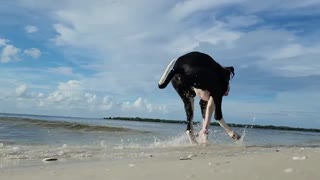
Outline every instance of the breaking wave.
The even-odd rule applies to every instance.
[[[145,131],[127,128],[121,127],[115,127],[103,125],[87,124],[77,122],[57,121],[52,120],[48,121],[49,120],[32,119],[28,118],[12,117],[0,117],[0,123],[2,122],[6,122],[15,123],[15,126],[29,126],[27,125],[42,127],[50,129],[60,128],[72,130],[94,131],[118,132],[133,132],[148,133],[148,131]]]

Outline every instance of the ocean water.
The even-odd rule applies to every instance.
[[[186,124],[159,123],[96,119],[68,117],[41,116],[31,115],[5,114],[0,114],[0,168],[10,167],[15,165],[28,164],[35,162],[40,162],[42,158],[53,157],[60,160],[95,159],[122,159],[134,157],[143,157],[151,154],[171,152],[173,151],[177,153],[191,149],[197,148],[197,145],[190,145],[185,132]],[[214,126],[209,130],[209,146],[217,148],[210,151],[214,151],[219,149],[257,147],[265,148],[272,147],[320,147],[320,133],[295,131],[270,130],[249,128],[233,128],[240,134],[244,135],[243,141],[236,143],[228,136],[222,128]],[[200,131],[200,124],[194,128]]]

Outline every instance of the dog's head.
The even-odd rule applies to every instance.
[[[224,68],[226,70],[227,76],[227,80],[229,83],[229,80],[235,76],[234,67],[233,66],[229,66]]]

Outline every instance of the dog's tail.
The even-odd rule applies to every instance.
[[[176,59],[175,59],[171,61],[164,72],[160,80],[159,81],[158,86],[160,89],[164,89],[169,83],[175,74],[175,73],[174,69],[172,69],[176,61]]]

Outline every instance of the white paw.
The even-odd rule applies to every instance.
[[[186,133],[188,136],[188,138],[191,144],[196,144],[197,142],[194,134],[193,131],[186,131]]]
[[[198,134],[198,137],[197,142],[200,144],[207,144],[208,142],[208,132],[204,131],[200,131]]]

